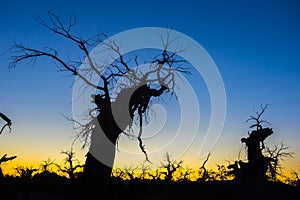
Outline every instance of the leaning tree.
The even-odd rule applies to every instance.
[[[94,196],[105,195],[110,177],[115,154],[115,149],[119,138],[122,133],[132,136],[134,134],[138,141],[141,152],[145,154],[145,159],[148,160],[146,150],[142,140],[142,128],[144,124],[151,101],[155,97],[160,97],[164,94],[176,95],[174,89],[176,86],[175,80],[178,73],[190,73],[182,64],[187,61],[177,56],[180,49],[176,52],[170,50],[170,45],[177,41],[170,37],[172,30],[168,30],[164,36],[161,36],[162,46],[161,51],[155,51],[155,55],[150,58],[139,58],[144,55],[122,55],[121,47],[116,41],[112,40],[104,34],[98,34],[85,39],[73,33],[73,29],[76,22],[76,16],[72,14],[66,23],[62,19],[61,15],[49,10],[46,18],[40,16],[37,18],[41,25],[56,35],[60,36],[75,45],[82,58],[76,61],[65,57],[63,53],[59,52],[56,48],[48,47],[40,49],[29,47],[22,44],[14,44],[10,50],[12,54],[11,59],[10,67],[13,68],[23,61],[34,62],[41,57],[45,57],[55,61],[61,70],[69,72],[86,85],[84,91],[91,91],[91,99],[95,105],[94,109],[87,111],[91,119],[86,123],[81,123],[73,119],[69,118],[79,125],[77,127],[85,145],[89,142],[89,151],[86,156],[83,185],[83,197],[87,199],[93,199]],[[104,61],[100,63],[90,56],[89,50],[100,43],[114,55],[113,62],[107,63]],[[98,148],[100,147],[102,155],[107,158],[109,164],[99,161],[91,151],[91,148]],[[137,133],[132,133],[132,126],[134,122],[138,125]],[[97,85],[89,78],[96,75],[99,79]],[[144,63],[149,63],[149,67],[146,71],[140,67]],[[83,63],[87,67],[83,70],[79,69]],[[113,144],[111,148],[107,143]]]

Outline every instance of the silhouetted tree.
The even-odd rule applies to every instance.
[[[151,169],[150,167],[146,165],[146,162],[141,163],[138,167],[138,170],[135,176],[139,179],[142,180],[149,178],[148,173]]]
[[[276,145],[273,149],[265,146],[264,142],[266,138],[273,134],[272,128],[267,127],[263,128],[263,123],[270,125],[269,122],[261,118],[263,114],[266,110],[268,106],[268,104],[264,106],[261,105],[261,112],[255,111],[256,116],[251,116],[246,122],[254,121],[255,122],[248,127],[251,128],[256,128],[249,133],[247,138],[242,138],[241,142],[246,144],[247,152],[247,158],[248,162],[244,162],[240,160],[235,162],[234,164],[231,164],[227,167],[232,170],[228,173],[234,175],[237,180],[268,181],[268,171],[271,179],[275,180],[277,175],[282,167],[279,165],[279,161],[287,157],[292,156],[292,152],[287,152],[287,147],[281,143],[281,146]]]
[[[270,179],[274,181],[278,180],[277,179],[277,175],[282,176],[282,167],[280,162],[283,161],[289,157],[293,157],[294,152],[291,152],[287,150],[290,148],[283,143],[281,143],[276,145],[272,148],[270,146],[266,146],[265,148],[265,152],[266,156],[270,159],[271,162],[268,163],[268,174]]]
[[[98,94],[91,94],[93,101],[97,107],[93,110],[98,114],[91,116],[90,122],[86,124],[81,124],[80,136],[87,142],[91,137],[92,139],[89,148],[94,148],[100,145],[92,143],[100,140],[93,140],[96,136],[103,137],[103,135],[115,146],[120,135],[129,127],[129,132],[133,121],[136,120],[139,125],[140,129],[136,137],[139,143],[140,150],[145,154],[146,160],[148,160],[145,147],[141,138],[143,122],[153,97],[158,97],[167,92],[174,95],[175,81],[176,73],[189,73],[188,70],[181,65],[186,60],[178,59],[176,55],[181,49],[176,52],[169,52],[168,49],[176,40],[170,39],[171,29],[162,40],[162,51],[148,62],[151,66],[149,71],[145,72],[140,69],[141,60],[136,56],[126,59],[122,54],[119,46],[115,41],[109,40],[105,34],[98,34],[86,39],[74,34],[72,30],[76,22],[76,16],[72,14],[67,23],[62,22],[60,15],[50,10],[48,13],[48,22],[40,16],[37,18],[41,25],[53,33],[64,38],[77,46],[82,57],[86,57],[85,64],[88,64],[90,68],[83,72],[78,69],[82,62],[77,60],[66,59],[54,48],[47,47],[43,49],[32,48],[21,44],[16,44],[9,50],[12,53],[10,67],[13,68],[23,61],[35,62],[39,57],[46,57],[55,61],[59,66],[62,71],[67,71],[80,79],[85,83],[86,87],[96,90]],[[110,161],[110,166],[99,161],[89,152],[87,153],[84,171],[84,185],[83,197],[89,199],[95,196],[104,195],[107,189],[109,179],[111,175],[111,167],[114,161],[115,154],[115,150],[102,143],[103,153]],[[90,57],[88,49],[96,45],[100,42],[106,46],[115,60],[113,63],[98,63]],[[98,76],[100,81],[97,85],[90,81],[92,74]],[[125,80],[121,85],[116,82],[121,78]],[[117,95],[112,94],[117,91]]]
[[[288,183],[294,186],[300,187],[300,177],[299,172],[293,171],[292,172],[290,177],[288,177]]]
[[[38,168],[36,168],[32,166],[26,167],[23,166],[19,166],[15,168],[16,173],[21,179],[25,180],[29,180],[33,177],[34,173],[38,171]]]
[[[217,165],[217,172],[215,174],[215,179],[222,181],[230,179],[229,178],[228,173],[226,168],[225,165]]]
[[[48,173],[52,171],[51,170],[50,167],[55,164],[55,161],[50,159],[50,156],[49,158],[41,163],[41,168],[42,174],[44,172]]]
[[[114,168],[112,172],[112,175],[115,179],[116,177],[118,181],[126,179],[126,175],[123,169],[119,168]]]
[[[233,169],[231,173],[235,175],[235,178],[258,181],[267,181],[267,176],[266,174],[268,166],[272,159],[264,156],[262,151],[265,147],[264,140],[273,133],[273,129],[268,127],[263,129],[262,123],[271,124],[265,120],[261,119],[262,114],[264,113],[268,106],[269,105],[261,106],[261,112],[255,111],[256,116],[251,115],[249,119],[246,120],[246,122],[254,121],[255,122],[248,127],[251,128],[257,128],[249,133],[247,138],[241,138],[241,142],[246,144],[247,152],[247,157],[248,163],[242,162],[241,160],[237,161],[233,164],[228,166],[229,169]],[[242,176],[245,175],[245,177]]]
[[[175,176],[174,176],[176,172],[180,170],[182,167],[183,162],[182,160],[178,161],[174,160],[171,159],[171,155],[167,152],[165,154],[165,162],[161,162],[161,167],[160,165],[161,170],[161,174],[164,175],[164,180],[168,181],[169,182],[174,181]]]
[[[193,174],[193,170],[190,168],[180,168],[179,171],[179,176],[178,181],[190,181],[191,179],[191,175]]]
[[[208,153],[208,154],[202,165],[199,169],[198,172],[198,176],[199,176],[197,180],[201,182],[206,181],[210,178],[209,172],[208,171],[205,166],[208,161],[210,156],[211,156],[211,153]]]
[[[161,179],[161,175],[162,175],[159,171],[159,169],[154,170],[156,171],[147,172],[149,173],[147,175],[151,178],[149,179],[156,180],[160,180]]]
[[[56,164],[56,165],[59,169],[62,172],[68,174],[68,178],[72,181],[74,181],[76,177],[76,171],[78,171],[78,169],[83,168],[83,167],[75,157],[75,153],[71,147],[71,150],[67,151],[61,151],[61,154],[65,155],[67,157],[65,157],[63,165],[60,165]]]
[[[138,167],[128,166],[130,167],[124,167],[123,169],[125,177],[124,178],[129,180],[133,180],[137,177],[135,175],[136,173],[136,169],[137,171]]]

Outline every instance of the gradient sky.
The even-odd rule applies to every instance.
[[[142,27],[172,27],[176,30],[192,38],[202,45],[217,65],[224,83],[227,97],[227,112],[224,128],[216,146],[212,151],[211,159],[208,164],[212,167],[218,164],[236,160],[242,147],[240,139],[247,136],[249,124],[243,122],[258,109],[261,104],[270,104],[264,116],[271,124],[275,133],[266,140],[269,145],[284,142],[295,154],[293,158],[283,162],[287,169],[299,169],[300,159],[300,52],[300,4],[297,0],[279,1],[188,1],[133,1],[129,3],[125,1],[53,1],[9,1],[1,4],[0,21],[1,28],[0,35],[0,53],[4,52],[15,42],[38,48],[49,46],[61,49],[64,55],[77,56],[77,52],[61,38],[55,36],[46,30],[35,20],[35,16],[50,9],[62,9],[66,14],[74,11],[77,15],[77,25],[74,31],[83,36],[88,36],[97,32],[103,32],[110,36],[130,29]],[[61,114],[72,116],[72,83],[74,78],[69,73],[57,72],[56,64],[46,59],[42,59],[33,66],[23,63],[15,69],[8,69],[8,59],[9,54],[0,54],[0,85],[1,91],[0,110],[12,119],[13,124],[11,134],[6,131],[0,136],[0,153],[19,156],[13,163],[22,163],[41,162],[49,157],[61,161],[60,151],[69,149],[74,135],[74,131],[70,122],[63,118]],[[186,161],[186,165],[194,167],[200,166],[203,161],[198,155],[202,136],[197,136],[193,146],[180,158]],[[144,158],[142,154],[129,156],[120,150],[116,158],[116,165],[128,165],[141,163]],[[119,145],[121,149],[139,153],[137,143],[124,138]],[[149,150],[164,146],[167,141],[158,139],[146,144]],[[80,144],[76,144],[76,151],[78,158],[83,159],[86,151],[80,150]],[[172,154],[177,155],[182,152],[176,152],[177,146],[171,146],[164,149]],[[156,167],[163,158],[163,154],[152,158]],[[211,105],[204,100],[200,105],[200,109],[205,111]],[[168,131],[172,132],[172,128],[164,133],[168,136]],[[208,97],[204,90],[203,96]],[[208,117],[204,114],[203,121]]]

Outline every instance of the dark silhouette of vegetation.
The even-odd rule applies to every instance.
[[[196,195],[208,195],[212,199],[226,198],[239,199],[235,194],[248,193],[244,199],[254,199],[258,193],[261,198],[280,199],[284,197],[287,199],[293,195],[299,195],[299,177],[297,172],[293,172],[291,176],[286,179],[287,184],[276,182],[255,183],[231,181],[231,177],[225,167],[225,165],[219,164],[215,170],[207,169],[208,177],[205,181],[201,176],[198,171],[203,165],[198,169],[193,169],[183,166],[183,160],[173,160],[168,152],[166,153],[161,164],[162,167],[152,168],[144,163],[140,165],[125,166],[121,168],[115,168],[112,172],[112,178],[108,187],[109,195],[108,199],[172,199],[192,198]],[[0,198],[9,200],[22,199],[56,199],[80,199],[81,176],[66,176],[59,170],[65,167],[64,161],[58,168],[52,168],[59,165],[49,158],[37,167],[26,167],[20,166],[16,168],[16,173],[13,175],[4,175],[4,184],[0,184],[1,188],[4,189],[4,193],[0,193]],[[63,151],[69,153],[65,154],[69,159],[69,154],[74,159],[74,154],[70,154],[70,151]],[[209,155],[204,162],[208,162]]]
[[[47,18],[37,17],[40,24],[52,33],[65,39],[75,45],[81,56],[80,60],[73,60],[62,56],[56,48],[46,47],[41,49],[29,47],[22,44],[14,44],[10,50],[12,54],[9,68],[13,68],[23,61],[35,63],[38,58],[45,57],[54,61],[58,64],[61,71],[69,72],[83,82],[85,91],[97,90],[91,94],[91,101],[95,104],[93,109],[87,110],[90,118],[89,123],[83,124],[71,118],[67,118],[77,124],[78,135],[75,139],[81,139],[84,147],[89,146],[89,150],[100,145],[108,163],[101,162],[89,151],[86,155],[84,166],[75,158],[75,153],[72,148],[68,151],[60,151],[65,157],[62,165],[48,159],[41,164],[40,168],[19,166],[15,168],[15,175],[3,175],[1,168],[1,163],[13,160],[16,156],[9,157],[5,155],[0,159],[0,187],[6,192],[0,193],[0,199],[22,199],[23,195],[27,199],[42,199],[62,197],[62,199],[144,199],[148,197],[152,199],[175,199],[192,198],[196,195],[208,195],[216,199],[244,199],[257,197],[250,182],[255,182],[256,188],[261,198],[275,199],[279,197],[291,198],[300,192],[294,188],[299,187],[299,177],[297,172],[293,172],[294,178],[287,179],[288,185],[275,182],[282,168],[279,162],[288,157],[291,157],[293,153],[287,151],[287,147],[283,144],[271,148],[265,145],[264,141],[273,134],[273,129],[262,125],[271,123],[261,118],[268,106],[261,106],[261,111],[257,112],[246,121],[250,122],[255,121],[250,126],[251,131],[246,138],[242,138],[241,142],[245,144],[247,149],[247,162],[239,160],[229,165],[227,171],[226,166],[218,163],[216,171],[207,169],[206,165],[211,155],[210,152],[198,170],[183,167],[183,160],[172,160],[169,153],[165,153],[165,159],[158,168],[153,169],[145,164],[151,163],[142,139],[143,127],[147,118],[147,113],[153,99],[161,97],[165,94],[176,95],[175,89],[176,85],[175,78],[178,73],[190,73],[182,64],[187,62],[175,56],[179,52],[170,52],[170,46],[176,41],[169,38],[173,30],[168,31],[162,39],[162,51],[150,58],[150,70],[146,71],[140,70],[139,66],[145,64],[143,55],[135,55],[129,58],[123,56],[119,45],[104,34],[97,34],[85,39],[73,33],[73,28],[76,23],[76,16],[72,14],[66,24],[59,15],[52,10],[48,10]],[[134,166],[112,169],[114,163],[116,146],[121,133],[137,139],[139,147],[146,160],[140,168]],[[115,56],[112,64],[98,63],[89,55],[90,48],[95,47],[100,41]],[[11,120],[5,115],[0,112],[0,116],[6,123],[1,127],[0,135],[7,126],[11,130]],[[84,59],[89,68],[85,71],[81,71],[79,67]],[[99,83],[95,84],[88,78],[92,75],[98,75]],[[139,129],[137,133],[132,132],[132,122],[137,122]],[[112,147],[101,142],[105,137]],[[233,197],[239,191],[247,197],[237,195]],[[121,78],[125,80],[121,84],[118,82]],[[273,180],[272,185],[266,180]],[[56,170],[52,170],[51,166],[55,166]]]
[[[98,34],[86,39],[73,34],[72,29],[76,23],[76,16],[72,14],[67,23],[63,22],[60,15],[55,13],[53,10],[49,10],[47,20],[40,16],[37,18],[41,25],[53,33],[64,38],[77,46],[83,58],[87,58],[87,63],[90,67],[88,72],[82,72],[78,69],[82,60],[76,61],[63,58],[55,48],[48,47],[41,49],[32,48],[21,44],[16,44],[9,50],[12,53],[10,67],[13,68],[23,61],[35,62],[39,57],[47,57],[59,64],[61,70],[71,72],[71,74],[79,78],[86,86],[97,90],[98,94],[91,94],[93,101],[97,107],[90,112],[96,111],[96,116],[90,115],[91,119],[89,123],[80,125],[80,137],[85,139],[84,147],[87,141],[92,138],[89,149],[95,148],[93,144],[100,141],[93,141],[94,135],[99,135],[96,137],[104,137],[115,146],[119,137],[128,127],[130,128],[134,120],[138,121],[140,129],[135,138],[138,140],[141,151],[145,156],[145,160],[149,161],[144,144],[141,138],[142,134],[142,126],[152,98],[159,97],[163,94],[169,92],[172,96],[175,92],[174,88],[176,87],[175,78],[177,73],[190,73],[181,64],[187,61],[175,57],[178,52],[169,52],[168,49],[175,41],[170,38],[171,30],[167,32],[162,41],[162,51],[150,60],[151,70],[144,72],[140,70],[141,59],[136,55],[131,58],[127,59],[122,55],[121,50],[117,43],[111,40],[104,34]],[[105,193],[113,164],[115,153],[115,149],[107,148],[102,150],[109,162],[104,164],[97,159],[89,152],[87,153],[84,174],[85,179],[83,197],[90,198],[101,193],[105,196]],[[97,63],[90,57],[88,49],[98,44],[101,41],[115,57],[115,61],[107,66],[106,63]],[[92,74],[97,75],[100,80],[98,86],[91,82],[88,77]],[[120,77],[126,81],[121,84],[117,84]],[[119,91],[115,99],[113,96],[113,91]],[[102,184],[100,188],[104,191],[99,191],[99,184]],[[133,135],[130,132],[126,134]]]
[[[7,154],[5,154],[0,160],[0,182],[4,177],[1,166],[1,164],[15,159],[17,156],[15,156],[7,157]]]
[[[211,152],[210,154],[209,152],[201,167],[199,168],[198,173],[199,176],[198,181],[202,182],[205,181],[209,180],[210,176],[210,174],[206,168],[205,165],[206,165],[208,161],[210,156],[211,156]]]
[[[107,199],[144,199],[148,197],[152,199],[171,199],[194,198],[195,195],[210,195],[211,199],[227,198],[234,199],[240,199],[240,196],[232,196],[232,194],[248,194],[242,199],[252,199],[257,198],[257,194],[262,198],[280,199],[284,198],[289,199],[300,194],[299,181],[299,172],[293,171],[290,176],[284,177],[282,170],[281,162],[287,158],[292,157],[293,153],[288,151],[288,147],[283,143],[272,146],[264,144],[265,139],[274,133],[271,128],[262,126],[262,122],[270,125],[270,123],[261,119],[262,113],[266,111],[267,106],[261,106],[261,112],[256,112],[257,116],[250,116],[256,122],[249,127],[254,129],[249,133],[247,138],[242,138],[241,141],[246,144],[248,162],[239,160],[229,165],[227,170],[224,164],[216,164],[216,170],[208,169],[206,166],[212,154],[210,152],[198,169],[194,169],[183,166],[183,160],[173,160],[171,155],[167,151],[164,156],[164,159],[157,168],[153,168],[147,165],[145,161],[141,165],[118,168],[112,170],[110,182],[107,187],[108,194]],[[72,148],[69,150],[60,152],[65,157],[61,165],[49,158],[41,163],[38,167],[30,166],[16,166],[14,175],[7,175],[3,174],[0,178],[0,187],[4,192],[0,193],[0,199],[45,199],[49,198],[54,199],[60,198],[67,199],[81,199],[82,180],[84,180],[82,174],[83,165],[75,158],[75,153]],[[0,168],[2,163],[14,160],[16,156],[8,156],[5,154],[0,160]],[[188,191],[183,193],[178,191]],[[281,177],[279,180],[277,176]]]
[[[287,157],[291,157],[293,153],[291,152],[287,152],[287,147],[283,144],[272,149],[269,147],[265,147],[264,141],[268,137],[273,134],[272,128],[266,127],[264,128],[262,124],[264,123],[270,125],[268,121],[261,119],[262,115],[266,110],[268,106],[268,104],[264,106],[261,105],[261,112],[255,111],[256,116],[252,116],[245,122],[254,121],[249,128],[256,128],[249,133],[247,138],[242,138],[241,142],[246,144],[247,150],[247,158],[248,162],[243,162],[242,160],[236,161],[227,167],[231,170],[230,174],[234,175],[236,180],[257,181],[268,181],[268,176],[267,172],[269,172],[271,179],[275,180],[276,176],[279,172],[280,168],[279,161]]]
[[[267,173],[268,179],[269,179],[273,181],[277,181],[277,176],[283,176],[282,171],[282,167],[281,162],[285,160],[290,157],[293,157],[294,153],[295,152],[288,151],[289,147],[285,145],[285,144],[281,142],[281,143],[274,145],[274,147],[266,146],[265,149],[265,153],[268,158],[273,162],[271,162],[268,163],[268,169]]]
[[[293,171],[291,175],[291,177],[287,178],[287,182],[292,185],[297,187],[300,188],[300,172]]]
[[[38,168],[36,168],[32,166],[28,167],[19,166],[15,168],[16,174],[18,176],[22,179],[26,179],[27,180],[33,178],[34,173],[38,171]]]
[[[48,159],[42,162],[40,166],[42,173],[50,173],[52,170],[51,166],[54,165],[55,165],[55,161],[53,160],[51,160],[50,156]]]
[[[174,160],[171,159],[171,155],[167,152],[166,151],[165,158],[165,162],[162,162],[160,167],[162,170],[161,174],[163,174],[164,180],[166,180],[168,182],[174,181],[175,176],[173,175],[177,172],[182,168],[183,161],[182,160],[178,161]]]
[[[67,174],[69,179],[73,182],[78,174],[78,170],[84,167],[84,165],[81,165],[79,161],[75,158],[75,153],[73,150],[73,148],[70,149],[72,150],[65,151],[61,151],[61,154],[65,155],[67,157],[65,157],[63,165],[59,165],[55,163],[59,170],[60,171]]]
[[[1,182],[4,176],[2,171],[1,164],[2,164],[9,161],[13,160],[18,156],[15,156],[7,157],[7,154],[5,154],[5,156],[4,154],[0,160],[0,180]],[[0,131],[0,133],[1,135],[4,130],[6,126],[8,127],[11,132],[11,124],[12,126],[11,118],[10,120],[7,116],[0,112],[0,117],[6,122],[2,127]]]

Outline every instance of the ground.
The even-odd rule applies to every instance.
[[[165,181],[159,181],[139,180],[127,181],[113,180],[110,187],[108,200],[148,200],[152,199],[159,200],[177,200],[200,199],[237,199],[241,200],[258,199],[271,200],[282,199],[286,200],[298,198],[300,194],[300,188],[277,182],[255,183],[244,183],[232,181],[212,181],[200,183],[201,182],[186,182],[168,183]],[[47,180],[47,182],[39,180],[26,180],[28,181],[10,178],[1,183],[0,194],[0,199],[7,200],[70,200],[80,200],[80,182],[75,182],[71,183],[67,180],[63,179],[59,180]]]

